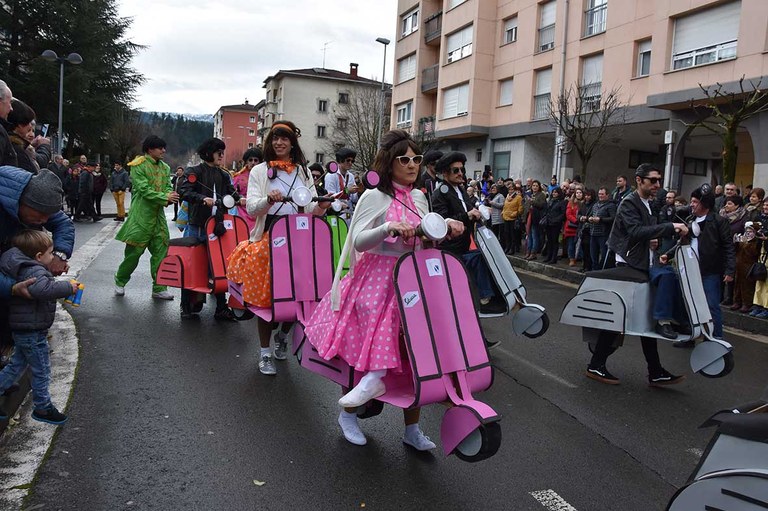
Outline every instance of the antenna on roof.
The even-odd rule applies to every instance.
[[[323,49],[322,47],[323,55],[323,59],[322,68],[325,69],[326,54],[327,48],[333,41],[328,41],[323,44]]]

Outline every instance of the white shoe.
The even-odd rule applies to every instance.
[[[420,428],[417,428],[415,433],[409,435],[407,432],[403,435],[402,442],[420,451],[428,451],[436,448],[436,444],[430,440],[430,438],[423,433]]]
[[[124,296],[125,294],[125,290],[123,286],[121,286],[115,285],[114,290],[116,296]]]
[[[359,426],[356,414],[351,417],[345,417],[346,412],[342,411],[338,418],[338,422],[342,430],[344,436],[346,440],[355,445],[359,445],[361,446],[366,445],[367,440]]]
[[[152,298],[156,299],[165,300],[172,300],[175,298],[174,297],[171,293],[166,290],[166,291],[157,292],[153,292],[152,294]]]
[[[376,379],[367,384],[361,382],[339,400],[339,405],[345,408],[352,408],[364,405],[366,403],[384,394],[386,390],[384,383],[381,379]]]
[[[274,359],[282,361],[287,359],[288,350],[287,343],[287,335],[280,331],[275,335],[274,344]]]

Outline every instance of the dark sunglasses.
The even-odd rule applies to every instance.
[[[351,158],[347,158],[345,161],[345,163],[355,163],[355,159]]]
[[[641,178],[647,180],[652,184],[659,184],[662,180],[664,178],[650,177],[643,177]]]
[[[412,157],[404,156],[400,156],[394,157],[401,165],[406,166],[411,162],[419,166],[423,160],[423,155],[416,155]]]
[[[451,167],[447,170],[449,170],[454,174],[456,174],[461,173],[465,171],[465,167],[461,166],[463,167]]]
[[[257,164],[260,160],[257,158],[250,158],[249,157],[248,162],[257,162]]]

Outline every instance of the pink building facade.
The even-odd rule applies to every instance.
[[[258,122],[257,106],[249,104],[247,98],[243,104],[223,106],[219,108],[214,117],[214,136],[224,141],[226,145],[224,165],[228,168],[233,169],[240,165],[243,153],[248,149],[257,146]]]

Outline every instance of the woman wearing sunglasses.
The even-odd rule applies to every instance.
[[[243,168],[233,175],[233,184],[237,192],[243,197],[247,197],[248,183],[251,170],[263,160],[263,154],[261,149],[257,148],[249,148],[243,155]],[[244,219],[248,227],[249,233],[255,226],[255,220],[247,212],[246,208],[241,206],[237,206],[237,215]]]
[[[349,229],[349,233],[340,260],[344,262],[349,254],[349,273],[341,279],[342,263],[338,267],[331,292],[325,296],[307,324],[306,335],[322,357],[329,360],[338,355],[357,371],[366,373],[358,385],[339,400],[342,410],[338,420],[345,438],[353,444],[364,445],[367,441],[357,421],[356,408],[383,394],[386,390],[382,379],[388,371],[402,372],[401,323],[393,278],[395,263],[402,254],[413,250],[421,244],[415,229],[429,210],[427,199],[419,189],[414,187],[423,157],[418,146],[405,130],[394,130],[385,134],[373,166],[381,179],[378,187],[363,194],[358,202]],[[433,449],[435,445],[418,427],[420,409],[404,409],[405,428],[404,443],[422,451]],[[452,234],[459,235],[463,230],[463,224],[449,220]]]

